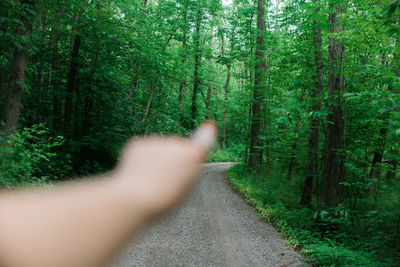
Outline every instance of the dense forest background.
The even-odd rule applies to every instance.
[[[209,161],[241,161],[229,173],[232,185],[257,207],[262,217],[275,224],[294,245],[300,248],[307,259],[317,265],[352,266],[398,266],[400,262],[400,184],[398,176],[398,166],[400,159],[400,57],[400,1],[386,0],[274,0],[268,1],[226,0],[76,0],[62,1],[26,0],[2,0],[0,8],[0,106],[2,117],[0,144],[0,185],[7,188],[26,183],[46,183],[109,170],[113,167],[123,144],[132,136],[155,134],[173,134],[188,135],[202,120],[209,119],[216,121],[220,129],[219,143]]]

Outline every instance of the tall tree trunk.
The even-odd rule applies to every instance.
[[[3,131],[8,135],[15,133],[18,123],[22,106],[22,96],[24,92],[25,77],[28,58],[28,46],[26,43],[24,47],[15,47],[11,61],[10,72],[11,72],[9,84],[6,93],[6,97],[4,106],[2,119],[4,123],[0,128]],[[19,26],[17,30],[17,34],[27,39],[30,39],[32,34],[32,22],[29,16],[34,6],[34,1],[30,0],[22,0],[20,3],[24,12],[20,19],[22,21],[23,27]]]
[[[321,120],[319,115],[311,117],[311,130],[308,145],[308,154],[307,158],[306,175],[301,200],[301,206],[310,206],[312,201],[314,183],[314,179],[318,179],[318,150],[320,135],[320,128]],[[314,52],[315,68],[314,85],[312,93],[312,100],[313,106],[312,108],[313,114],[317,114],[321,111],[322,105],[321,97],[324,84],[324,69],[322,51],[322,32],[318,21],[314,20],[314,35],[313,42]],[[320,11],[320,7],[316,9],[317,15]],[[314,0],[317,5],[320,0]]]
[[[96,77],[97,69],[99,58],[101,51],[101,45],[99,41],[95,47],[95,51],[94,58],[92,61],[89,81],[89,86],[87,94],[85,98],[84,105],[83,119],[82,128],[82,135],[86,135],[91,125],[92,120],[91,115],[92,110],[94,101],[93,97],[94,92],[93,88],[96,82]],[[101,2],[99,2],[97,8],[97,12],[96,16],[100,21],[102,18],[102,14],[103,6]],[[95,35],[97,39],[101,39],[100,33],[96,32]],[[130,112],[134,111],[131,107]]]
[[[198,72],[199,72],[200,61],[201,57],[200,44],[200,31],[202,19],[202,12],[201,1],[198,2],[197,16],[196,23],[195,46],[195,52],[194,73],[194,81],[192,98],[191,115],[191,128],[195,128],[195,123],[197,116],[197,95],[200,83]]]
[[[389,160],[389,168],[386,174],[386,179],[391,180],[393,181],[396,177],[397,166],[398,164],[397,160],[393,159],[391,160]],[[390,148],[389,152],[390,153],[392,158],[395,155],[397,155],[397,151],[392,148]]]
[[[0,74],[0,104],[2,100],[4,95],[3,86],[4,82],[5,84],[6,78],[5,71],[1,71]]]
[[[247,126],[248,124],[246,139],[245,160],[246,166],[249,166],[249,157],[250,159],[249,153],[251,137],[251,125],[252,115],[251,117],[252,111],[252,103],[249,103],[248,108],[248,119]],[[250,89],[250,91],[253,91],[254,82],[253,81],[253,73],[251,70],[252,68],[250,67],[251,63],[249,62],[244,62],[244,66],[245,70],[244,76],[246,77],[245,81],[246,87]],[[249,42],[249,54],[252,55],[253,53],[253,40],[251,31],[252,27],[252,23],[254,15],[254,13],[252,13],[248,22]],[[247,75],[247,71],[249,72]]]
[[[207,89],[207,95],[205,105],[206,103],[206,111],[207,109],[206,119],[209,120],[210,118],[210,104],[212,89],[211,85],[209,85]],[[213,33],[213,26],[211,26],[211,37],[209,41],[209,47],[210,51],[212,51],[212,47]],[[211,67],[211,57],[208,61],[208,62]]]
[[[93,105],[94,100],[93,99],[93,94],[94,92],[92,88],[96,82],[95,78],[97,70],[98,60],[101,49],[101,47],[97,46],[93,61],[91,68],[90,77],[90,86],[88,90],[88,93],[85,99],[84,110],[84,115],[82,129],[82,133],[85,134],[87,133],[89,128],[90,128],[91,122],[91,113]],[[131,107],[131,111],[132,113],[132,109]]]
[[[151,90],[148,102],[146,106],[146,108],[144,116],[142,120],[143,124],[145,122],[148,117],[150,110],[150,108],[154,94],[155,91],[154,86],[151,86]]]
[[[376,191],[377,183],[376,181],[379,181],[381,174],[381,166],[380,166],[382,162],[384,150],[385,149],[387,133],[387,127],[385,124],[380,130],[379,136],[377,141],[376,148],[372,162],[372,163],[371,169],[369,175],[370,180],[371,178],[372,184],[370,188],[369,193],[370,196],[374,196]]]
[[[182,50],[183,52],[181,66],[181,71],[183,75],[182,79],[180,82],[179,88],[178,105],[178,113],[180,113],[182,109],[182,104],[184,84],[186,81],[185,67],[186,61],[186,48],[187,38],[188,10],[188,0],[185,3],[184,20],[183,35]]]
[[[265,127],[266,131],[266,136],[267,136],[265,149],[266,155],[266,157],[267,175],[270,176],[272,165],[272,148],[270,136],[271,136],[271,101],[270,92],[271,78],[271,74],[269,74],[268,77],[267,95],[266,102],[266,111],[265,122],[267,127]],[[269,64],[271,59],[272,58],[269,58]],[[262,159],[262,153],[260,156],[261,156]]]
[[[234,34],[235,30],[233,27],[230,43],[230,52],[231,52],[228,59],[227,70],[227,74],[224,93],[225,92],[224,112],[223,117],[223,125],[222,138],[221,149],[223,149],[226,144],[226,127],[227,117],[228,101],[229,87],[231,76],[232,61],[233,61],[232,57],[232,53],[234,49]]]
[[[210,109],[211,97],[212,92],[212,88],[210,85],[207,90],[206,106],[207,113],[206,118],[208,121],[210,118],[210,113],[211,113]]]
[[[387,134],[388,132],[388,119],[390,115],[389,112],[384,112],[380,118],[383,122],[382,128],[380,129],[378,138],[376,143],[376,147],[375,149],[370,171],[369,176],[371,182],[371,186],[369,189],[369,194],[371,197],[375,195],[377,187],[377,182],[379,182],[381,175],[381,165],[383,158],[383,154],[385,150]],[[385,66],[387,65],[386,56],[385,52],[382,55],[382,65]],[[389,91],[393,91],[393,87],[389,86]]]
[[[29,112],[29,124],[33,125],[43,121],[43,119],[48,119],[43,115],[48,113],[48,106],[49,100],[47,91],[47,87],[45,85],[45,73],[46,65],[45,63],[39,64],[38,69],[39,71],[35,83],[36,87],[36,91],[39,92],[38,97],[34,97],[27,100],[31,103],[26,105],[39,108],[39,112]],[[36,28],[33,28],[33,32],[40,32],[45,33],[48,29],[47,25],[48,19],[48,15],[46,10],[38,14],[38,24]],[[46,47],[47,39],[48,35],[42,34],[41,38],[36,38],[39,42],[39,47],[40,54],[45,53],[45,51],[49,50],[49,47]],[[47,69],[47,80],[51,79],[52,71],[52,61],[49,59]],[[51,42],[51,35],[50,37],[50,44]]]
[[[72,116],[73,98],[73,94],[75,87],[75,83],[78,72],[79,62],[78,63],[79,52],[81,41],[81,37],[78,31],[77,27],[74,27],[74,39],[72,43],[72,47],[70,59],[70,63],[68,73],[67,83],[66,98],[64,110],[64,135],[69,138],[72,132],[71,125]],[[77,15],[76,18],[78,25],[80,20],[79,15]]]
[[[222,140],[221,145],[221,149],[224,149],[224,147],[226,143],[226,130],[227,112],[227,106],[229,90],[229,86],[231,77],[231,64],[228,64],[227,67],[227,74],[225,86],[225,101],[224,106],[223,123]]]
[[[295,132],[296,135],[295,140],[292,146],[292,148],[289,165],[288,175],[288,179],[293,179],[294,175],[295,168],[296,164],[297,150],[298,138],[297,136],[300,130],[301,120],[301,114],[300,111],[297,117]],[[305,90],[304,90],[301,97],[300,98],[300,103],[303,103],[305,99]]]
[[[265,57],[265,45],[264,36],[266,29],[266,25],[264,13],[265,11],[265,0],[258,0],[257,9],[257,31],[256,60],[254,83],[251,123],[250,144],[250,152],[248,164],[249,169],[253,169],[257,170],[260,168],[262,159],[262,151],[260,139],[260,131],[264,117],[262,114],[262,106],[264,103],[264,97],[266,90],[265,76],[267,71],[267,67]]]
[[[399,151],[393,147],[390,147],[389,152],[390,159],[389,159],[388,163],[388,167],[389,167],[386,173],[386,179],[391,180],[393,181],[396,177],[397,167],[399,162],[397,161]],[[392,60],[392,69],[396,76],[399,77],[400,75],[400,65],[399,58],[400,60],[399,53],[399,47],[400,39],[398,36],[396,39],[396,45]],[[397,94],[391,84],[388,89],[392,92],[392,93]],[[400,225],[400,216],[399,218],[399,227]]]
[[[343,179],[343,154],[344,118],[344,102],[343,95],[345,87],[344,67],[345,61],[345,47],[342,41],[334,37],[330,37],[329,58],[328,93],[329,97],[327,123],[325,145],[324,144],[322,191],[321,200],[329,207],[335,207],[342,202],[342,189],[340,184]],[[346,11],[343,5],[330,3],[330,8],[335,11],[329,15],[330,32],[336,35],[344,30],[344,24],[339,21],[339,16]]]
[[[52,56],[52,60],[54,68],[54,72],[55,74],[53,79],[53,88],[52,92],[53,100],[53,105],[52,110],[53,114],[53,118],[52,122],[53,128],[57,133],[61,133],[62,129],[62,109],[61,94],[60,87],[61,81],[58,77],[62,74],[60,72],[61,68],[60,64],[58,44],[59,44],[59,36],[60,24],[58,19],[55,27],[55,36],[53,36],[51,43]],[[57,18],[60,18],[61,14],[63,13],[65,9],[59,9],[57,12]],[[51,87],[50,80],[49,82],[49,88]]]
[[[45,64],[44,64],[40,66],[39,78],[38,79],[39,87],[39,91],[43,96],[47,95],[43,92],[45,91],[44,88]],[[48,15],[46,10],[45,13],[41,13],[39,16],[41,27],[39,30],[40,31],[45,32],[47,29]],[[46,49],[45,45],[46,41],[46,36],[44,35],[42,35],[42,37],[40,41],[40,45],[41,53],[43,53]],[[50,61],[49,68],[51,68],[51,63]],[[50,42],[51,44],[51,39]]]

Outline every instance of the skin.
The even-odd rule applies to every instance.
[[[108,263],[112,257],[143,225],[156,216],[169,210],[184,197],[188,189],[194,182],[200,168],[200,164],[206,156],[216,135],[216,127],[211,123],[205,123],[191,139],[172,137],[165,138],[155,137],[133,140],[125,147],[118,165],[111,173],[97,179],[92,179],[77,183],[60,185],[49,189],[33,189],[2,193],[0,197],[0,266],[11,267],[81,267],[102,266]]]

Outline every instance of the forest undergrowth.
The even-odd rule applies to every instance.
[[[293,246],[304,255],[306,261],[316,266],[399,266],[400,262],[399,221],[399,211],[392,203],[398,203],[400,183],[396,183],[381,190],[376,200],[360,199],[358,209],[351,209],[346,205],[338,207],[334,211],[321,208],[316,201],[311,208],[300,207],[300,199],[303,181],[299,175],[292,180],[285,179],[279,168],[273,169],[270,174],[264,169],[258,174],[249,174],[242,163],[229,168],[227,175],[232,187],[243,196],[245,200],[257,210],[260,218],[274,225],[287,240]],[[339,214],[334,217],[330,214]]]
[[[213,120],[220,130],[217,147],[208,158],[208,162],[246,162],[230,170],[231,183],[259,210],[262,217],[273,223],[315,265],[399,266],[400,218],[400,0],[282,0],[278,1],[220,0],[105,0],[77,1],[12,0],[1,2],[0,11],[0,190],[30,184],[47,184],[108,171],[114,167],[124,144],[134,136],[165,135],[187,136],[205,120]]]

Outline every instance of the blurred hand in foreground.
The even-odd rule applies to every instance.
[[[190,139],[186,139],[177,137],[152,137],[133,140],[125,147],[122,157],[115,171],[114,176],[118,179],[117,183],[121,186],[121,190],[129,191],[133,198],[151,213],[155,214],[167,210],[178,200],[183,196],[187,189],[194,181],[200,167],[200,163],[204,160],[212,146],[216,137],[216,129],[213,123],[207,122],[202,125],[194,134]]]
[[[158,137],[142,138],[131,141],[124,149],[119,163],[115,170],[101,178],[86,180],[81,182],[58,185],[52,188],[40,188],[10,192],[0,193],[0,266],[9,267],[88,267],[105,265],[130,238],[134,233],[154,216],[170,209],[183,197],[193,182],[200,168],[200,163],[204,160],[216,137],[216,128],[213,123],[205,122],[190,139],[175,137]]]

